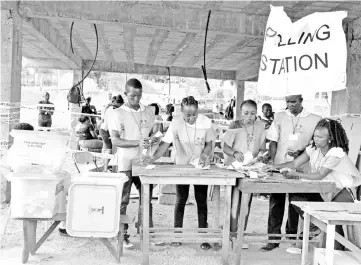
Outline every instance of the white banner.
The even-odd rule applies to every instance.
[[[346,89],[346,66],[347,54],[346,39],[342,25],[342,21],[347,15],[346,11],[314,13],[303,18],[293,23],[284,11],[282,7],[275,7],[271,5],[271,11],[267,22],[258,80],[258,93],[264,95],[278,97],[293,94],[303,94],[321,92],[325,92]]]

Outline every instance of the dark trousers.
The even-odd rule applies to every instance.
[[[176,201],[174,215],[174,227],[179,228],[183,227],[183,223],[185,207],[189,194],[190,185],[176,185]],[[208,185],[194,185],[195,197],[197,205],[198,221],[198,228],[207,228],[207,195]]]
[[[322,202],[323,200],[320,194],[306,193],[304,194],[290,194],[290,201],[318,201]],[[353,199],[351,195],[347,189],[343,189],[333,198],[332,202],[347,202],[354,203]],[[334,245],[336,250],[340,250],[344,251],[345,250],[344,246],[339,243],[339,242],[335,240],[335,244]],[[337,225],[335,229],[335,231],[341,235],[341,236],[345,236],[341,225]],[[292,206],[297,212],[302,218],[303,216],[303,212],[299,207],[293,206]]]
[[[135,176],[132,176],[132,171],[121,171],[118,173],[123,173],[127,175],[129,179],[128,181],[124,183],[120,211],[121,216],[122,215],[126,215],[127,206],[129,205],[131,189],[132,184],[134,184],[139,194],[139,211],[141,211],[142,192],[141,187],[142,189],[140,178]],[[149,211],[149,218],[150,222],[148,226],[153,227],[152,214],[153,207],[151,202],[152,196],[153,185],[150,185],[150,197],[149,202],[150,200]],[[128,224],[125,224],[124,227],[125,232],[127,232],[128,228]]]
[[[270,194],[269,205],[268,231],[269,234],[281,234],[281,228],[284,215],[286,196],[286,194],[277,194],[273,193],[275,194]],[[298,226],[298,214],[294,208],[289,205],[288,208],[288,218],[286,226],[286,234],[296,234]],[[268,237],[272,240],[276,240],[280,239],[280,237]]]

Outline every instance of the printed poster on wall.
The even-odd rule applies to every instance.
[[[346,66],[347,54],[346,37],[342,25],[342,21],[347,15],[346,11],[314,13],[303,18],[293,23],[284,11],[282,7],[275,7],[271,5],[271,11],[267,22],[260,65],[258,83],[258,93],[264,95],[278,97],[293,94],[303,94],[321,92],[328,92],[338,90],[346,89]]]

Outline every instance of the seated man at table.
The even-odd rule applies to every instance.
[[[313,194],[309,193],[303,194],[290,194],[290,201],[322,201],[345,202],[354,202],[355,198],[355,187],[361,185],[361,177],[360,173],[353,164],[348,156],[349,148],[349,142],[345,130],[339,122],[331,119],[322,119],[317,125],[313,135],[313,141],[312,145],[308,146],[302,155],[289,162],[272,166],[272,168],[281,169],[286,178],[291,178],[313,180],[321,180],[323,179],[334,182],[336,186],[336,192],[331,194]],[[308,162],[310,162],[311,168],[311,173],[299,173],[295,169]],[[336,226],[336,232],[343,236],[344,235],[342,226]],[[335,240],[335,249],[343,250],[343,246]],[[294,206],[297,211],[302,217],[303,213],[299,208]]]
[[[159,147],[148,163],[152,163],[162,156],[173,142],[175,149],[174,155],[176,165],[186,165],[196,161],[201,165],[209,165],[210,157],[212,150],[212,141],[216,140],[213,130],[211,120],[205,116],[198,113],[198,102],[191,96],[183,98],[181,105],[182,116],[173,120],[168,130]],[[198,223],[198,228],[207,228],[207,217],[208,213],[207,202],[207,194],[208,186],[205,182],[205,185],[194,185],[195,197],[197,203]],[[183,228],[183,223],[185,207],[189,194],[189,185],[176,185],[176,202],[174,212],[174,228]],[[201,249],[206,250],[211,248],[210,243],[201,243]],[[180,246],[181,242],[173,242],[172,246]]]

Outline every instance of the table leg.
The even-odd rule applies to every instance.
[[[27,221],[25,220],[23,220],[23,233],[24,243],[22,255],[22,262],[23,264],[27,262],[29,257],[29,253],[28,236],[28,230]]]
[[[335,225],[329,225],[328,223],[327,227],[326,244],[326,264],[329,265],[333,265],[334,246],[335,234]]]
[[[213,189],[213,199],[215,202],[215,212],[213,224],[213,228],[217,229],[219,228],[219,224],[220,208],[220,187],[219,185],[215,185]]]
[[[229,246],[230,234],[230,222],[231,204],[232,190],[232,186],[226,186],[225,193],[225,199],[224,214],[223,221],[224,219],[223,229],[222,234],[223,232],[222,239],[222,261],[223,265],[227,265],[228,263]],[[215,187],[220,187],[218,186],[217,186]]]
[[[310,220],[310,216],[308,213],[304,213],[304,224],[303,233],[302,252],[302,260],[301,265],[305,265],[308,264],[308,253],[309,235]]]
[[[241,201],[241,206],[239,219],[237,233],[236,255],[236,265],[240,265],[241,264],[242,252],[243,252],[242,247],[244,234],[244,230],[246,219],[246,215],[248,211],[248,204],[250,196],[250,194],[248,193],[243,192],[242,194]]]
[[[143,226],[143,239],[142,260],[142,264],[144,265],[148,265],[149,263],[149,247],[150,243],[149,236],[149,206],[150,200],[149,202],[150,190],[150,185],[148,184],[143,184],[143,198],[142,196],[143,202],[142,200],[143,206],[143,214],[142,218]]]

